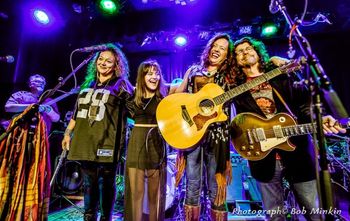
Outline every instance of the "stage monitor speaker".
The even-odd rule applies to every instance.
[[[63,164],[58,173],[56,179],[57,188],[65,195],[72,195],[76,194],[81,191],[83,180],[81,168],[81,164],[79,162],[75,161],[70,161],[66,160]]]
[[[62,209],[62,202],[67,202],[77,209],[81,213],[83,214],[84,210],[71,200],[78,201],[83,200],[83,180],[81,168],[81,164],[76,161],[70,161],[62,158],[61,165],[58,165],[60,160],[60,156],[58,156],[55,161],[55,165],[57,173],[56,176],[52,177],[50,183],[52,183],[51,190],[50,209],[57,209],[58,207]]]

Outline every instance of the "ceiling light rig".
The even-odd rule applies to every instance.
[[[179,6],[180,7],[185,7],[191,5],[193,5],[201,1],[199,0],[130,0],[130,2],[134,5],[132,6],[138,10],[142,10],[153,9],[158,8]]]
[[[127,48],[134,52],[143,51],[153,51],[186,50],[198,48],[206,44],[208,40],[218,32],[224,32],[229,34],[234,41],[244,36],[249,36],[257,38],[267,38],[284,36],[281,27],[285,27],[280,22],[272,20],[268,20],[258,17],[259,18],[244,22],[239,19],[230,23],[216,23],[209,26],[196,25],[192,28],[188,29],[183,29],[177,28],[174,30],[167,31],[163,30],[156,32],[141,34],[137,34],[135,38],[130,38],[130,36],[126,36],[119,40],[126,46],[124,47]],[[265,27],[264,25],[268,24],[267,20],[273,26]],[[263,30],[265,30],[265,35],[261,35]],[[134,41],[130,41],[130,39],[135,39]],[[267,30],[263,29],[264,26]]]

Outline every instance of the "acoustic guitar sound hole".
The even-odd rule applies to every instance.
[[[211,114],[212,113],[214,108],[214,104],[212,100],[206,99],[205,99],[201,101],[199,105],[200,109],[202,114],[207,115]]]

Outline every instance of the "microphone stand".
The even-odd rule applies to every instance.
[[[317,176],[318,182],[318,188],[321,207],[329,212],[334,206],[330,174],[328,170],[328,164],[325,139],[322,127],[322,110],[321,91],[322,89],[325,95],[324,97],[335,117],[347,118],[349,116],[336,93],[332,88],[331,83],[327,76],[318,59],[313,53],[310,45],[306,38],[301,34],[300,30],[296,26],[294,36],[302,52],[307,59],[308,65],[311,71],[311,82],[309,86],[312,96],[316,125],[317,136],[319,151],[319,165],[320,169]],[[278,7],[278,11],[282,13],[290,27],[296,25],[289,15],[285,6],[282,0],[276,0],[274,4]],[[334,220],[334,217],[330,213],[326,213],[325,220]],[[315,142],[315,148],[318,146]],[[317,163],[317,154],[315,158]],[[317,167],[315,171],[319,171]]]

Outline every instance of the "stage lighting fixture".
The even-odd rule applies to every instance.
[[[261,36],[264,37],[270,37],[276,35],[277,31],[278,33],[278,28],[276,24],[272,23],[267,23],[262,26]]]
[[[119,10],[119,6],[117,2],[112,0],[101,0],[99,4],[100,8],[101,9],[103,13],[111,15],[116,14]]]
[[[251,25],[248,25],[244,26],[240,26],[238,32],[239,35],[249,35],[253,33],[253,26]]]
[[[45,11],[39,9],[35,9],[33,13],[34,17],[36,20],[38,22],[42,24],[47,25],[50,21],[49,17]]]
[[[185,36],[183,35],[179,35],[175,37],[175,44],[181,47],[186,45],[187,44],[187,40]]]

